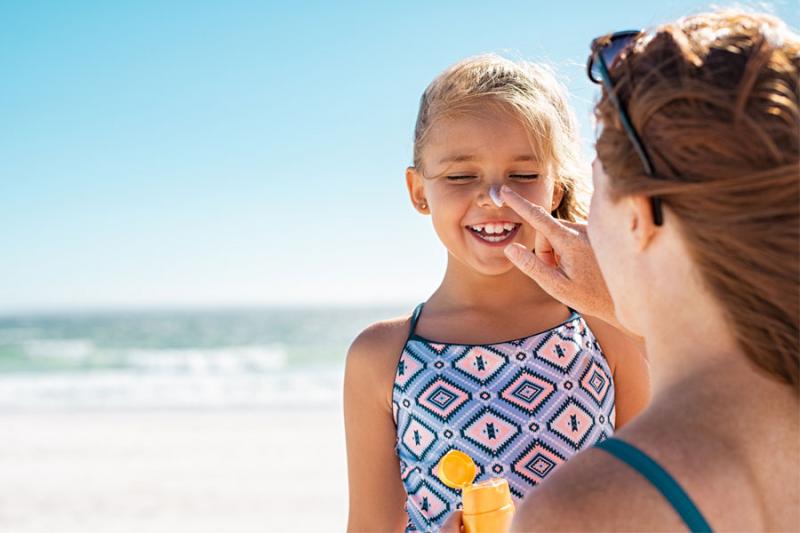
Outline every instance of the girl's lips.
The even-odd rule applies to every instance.
[[[511,243],[521,227],[521,224],[516,224],[513,230],[500,234],[494,234],[484,235],[466,227],[466,231],[472,235],[472,237],[484,245],[492,247],[504,247]]]

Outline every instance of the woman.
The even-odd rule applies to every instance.
[[[701,530],[792,531],[800,529],[800,403],[799,399],[800,241],[800,39],[774,17],[728,10],[681,19],[644,34],[624,32],[594,41],[589,71],[593,80],[603,84],[603,95],[595,110],[601,126],[593,175],[595,189],[588,226],[590,245],[577,226],[567,227],[507,190],[502,197],[549,239],[558,259],[557,267],[518,247],[506,251],[513,261],[559,299],[584,312],[611,319],[611,309],[622,326],[644,338],[652,374],[653,403],[613,438],[571,459],[518,508],[513,529],[522,531],[585,530]],[[597,273],[595,256],[612,298],[590,288]],[[452,531],[461,520],[454,515],[445,526]]]

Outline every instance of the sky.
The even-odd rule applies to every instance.
[[[372,2],[144,1],[132,2],[4,0],[0,5],[0,231],[0,312],[113,308],[383,304],[421,301],[435,289],[443,275],[446,256],[427,219],[413,211],[405,191],[404,170],[411,163],[412,134],[419,98],[426,85],[447,66],[470,55],[488,52],[552,64],[570,90],[589,156],[591,144],[591,105],[599,90],[586,79],[584,69],[590,39],[613,30],[646,27],[709,8],[711,3],[691,1],[527,2]],[[798,2],[794,0],[759,4],[784,19],[796,30],[800,25]]]

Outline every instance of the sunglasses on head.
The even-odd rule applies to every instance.
[[[614,88],[614,82],[611,77],[610,70],[626,48],[644,33],[642,31],[634,30],[627,30],[596,38],[591,42],[591,52],[587,64],[587,75],[592,82],[603,85],[610,99],[618,111],[621,123],[629,139],[643,164],[644,170],[647,175],[656,178],[653,165],[645,147],[632,124],[626,109],[620,100]],[[654,223],[660,226],[663,222],[663,214],[660,198],[653,196],[651,200]]]

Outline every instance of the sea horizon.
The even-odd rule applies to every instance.
[[[186,409],[283,407],[310,408],[340,403],[344,362],[349,344],[370,323],[409,312],[413,305],[324,305],[208,307],[188,309],[140,308],[0,314],[0,410],[63,409]]]

